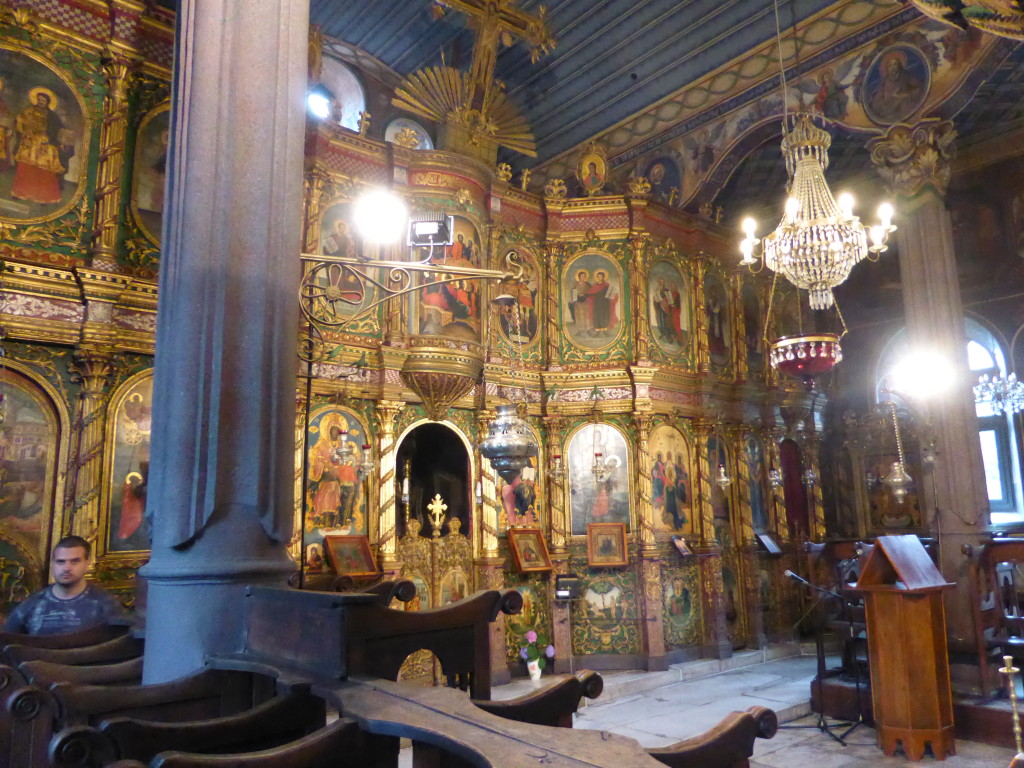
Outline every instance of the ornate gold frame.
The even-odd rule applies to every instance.
[[[623,427],[616,423],[608,421],[600,421],[597,425],[613,428],[621,435],[626,446],[626,469],[625,473],[628,478],[629,488],[628,492],[629,504],[629,523],[627,537],[639,530],[641,524],[636,494],[636,483],[635,474],[636,456],[629,436]],[[584,538],[586,534],[573,534],[572,488],[571,475],[567,473],[564,483],[566,496],[565,505],[566,530],[567,536],[578,539]],[[563,444],[566,462],[571,461],[569,456],[573,438],[586,427],[596,425],[592,419],[579,424],[565,435]]]

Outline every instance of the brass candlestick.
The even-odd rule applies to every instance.
[[[1018,709],[1018,698],[1016,692],[1015,676],[1020,670],[1012,665],[1013,659],[1012,655],[1003,656],[1005,667],[998,670],[1007,676],[1007,686],[1010,698],[1013,714],[1013,728],[1015,739],[1017,753],[1020,754],[1022,750],[1021,727]]]

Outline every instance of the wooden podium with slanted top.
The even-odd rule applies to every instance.
[[[880,536],[863,569],[857,586],[865,597],[873,707],[879,745],[887,755],[893,756],[900,742],[909,760],[920,761],[929,743],[936,760],[955,753],[953,711],[942,591],[955,585],[947,583],[915,535]]]

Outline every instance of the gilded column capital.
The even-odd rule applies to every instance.
[[[113,361],[114,355],[114,349],[85,344],[74,350],[69,366],[69,372],[73,382],[81,384],[84,395],[97,395],[103,392],[114,369]]]
[[[874,165],[896,194],[905,198],[914,198],[928,187],[940,197],[944,197],[951,173],[951,162],[955,155],[956,131],[952,122],[930,117],[913,126],[902,124],[893,125],[881,136],[870,140],[867,145]]]

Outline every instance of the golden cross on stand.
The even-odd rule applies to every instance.
[[[433,530],[433,537],[439,537],[441,527],[444,521],[444,512],[448,508],[441,498],[440,494],[435,494],[434,498],[427,506]]]

